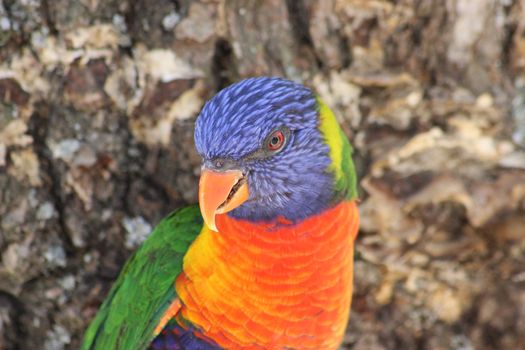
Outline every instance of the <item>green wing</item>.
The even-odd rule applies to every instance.
[[[197,206],[192,206],[175,211],[161,221],[149,237],[127,262],[96,316],[85,333],[82,350],[99,349],[108,350],[117,349],[130,350],[147,348],[154,337],[154,330],[162,316],[176,296],[174,285],[175,280],[182,270],[183,258],[189,247],[199,233],[203,224],[201,215]]]

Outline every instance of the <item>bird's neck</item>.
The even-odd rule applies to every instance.
[[[184,259],[183,273],[177,281],[176,289],[183,305],[182,316],[203,331],[203,336],[210,338],[223,347],[232,349],[239,348],[241,344],[261,344],[261,348],[336,349],[342,337],[347,321],[352,288],[353,243],[358,228],[358,212],[354,201],[345,201],[316,216],[292,225],[283,222],[278,225],[254,223],[234,219],[226,215],[217,216],[216,223],[220,232],[214,232],[205,228],[190,248]]]

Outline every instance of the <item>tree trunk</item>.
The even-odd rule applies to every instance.
[[[193,145],[193,122],[205,100],[230,83],[252,75],[279,75],[311,86],[333,108],[353,144],[361,180],[362,227],[357,245],[353,310],[344,348],[354,349],[525,349],[525,1],[521,0],[345,0],[249,0],[134,0],[78,1],[56,0],[0,0],[0,349],[78,349],[83,333],[126,259],[162,217],[176,207],[195,202],[200,161]]]

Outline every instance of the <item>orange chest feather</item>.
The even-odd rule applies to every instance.
[[[348,318],[352,292],[353,244],[358,228],[358,211],[354,202],[344,202],[318,216],[306,220],[299,224],[275,228],[235,220],[223,215],[216,217],[219,233],[204,229],[190,248],[184,260],[183,274],[177,279],[176,288],[182,304],[181,313],[182,317],[198,327],[204,335],[227,349],[336,349],[342,339]]]

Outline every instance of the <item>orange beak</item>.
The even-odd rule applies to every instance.
[[[199,204],[202,216],[207,226],[214,231],[218,231],[215,222],[215,218],[216,214],[222,214],[231,211],[239,206],[248,199],[249,195],[248,186],[246,180],[241,171],[235,170],[230,170],[222,172],[212,171],[213,170],[203,169],[201,175],[199,185]]]

